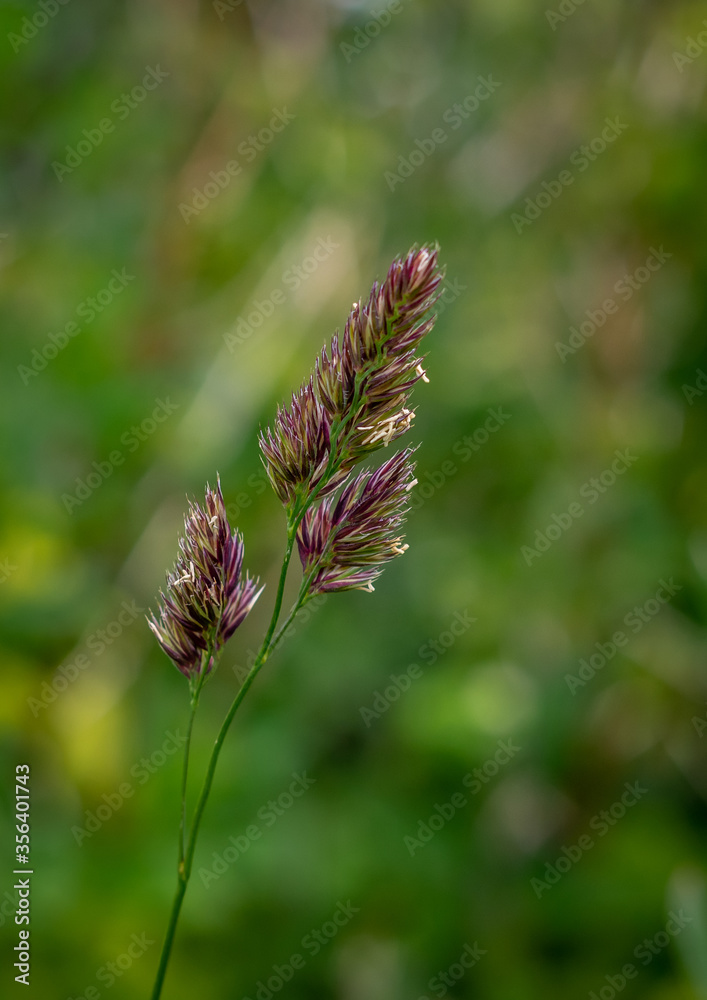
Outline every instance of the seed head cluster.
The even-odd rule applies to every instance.
[[[260,444],[268,476],[280,500],[290,509],[316,491],[319,497],[338,486],[356,463],[400,437],[410,428],[415,412],[407,406],[412,388],[420,379],[426,379],[422,358],[417,354],[422,340],[432,329],[435,317],[429,313],[438,296],[441,281],[436,248],[420,248],[393,262],[382,285],[374,284],[367,301],[354,303],[341,336],[337,332],[316,360],[314,374],[293,397],[291,408],[280,407],[273,428],[261,434]]]
[[[410,448],[400,452],[373,473],[364,472],[344,486],[337,500],[330,495],[347,481],[354,466],[382,447],[386,447],[409,429],[415,413],[408,405],[410,394],[417,382],[426,377],[419,351],[421,342],[434,326],[435,317],[429,313],[437,298],[442,277],[438,267],[436,248],[422,247],[393,262],[382,285],[374,284],[367,300],[354,303],[341,336],[338,332],[316,358],[314,373],[293,397],[289,408],[280,407],[273,426],[260,435],[260,445],[268,477],[290,517],[298,512],[297,545],[311,593],[350,589],[371,590],[386,561],[406,551],[400,533],[409,490],[414,483]]]
[[[147,620],[161,647],[185,676],[192,680],[212,667],[212,659],[246,617],[262,592],[258,587],[258,580],[242,574],[244,548],[242,536],[237,532],[231,532],[219,481],[215,492],[207,485],[204,506],[190,502],[183,535],[179,540],[179,554],[173,571],[167,575],[166,593],[160,591],[159,618],[153,615]],[[209,653],[209,662],[203,662]]]
[[[409,460],[411,449],[407,449],[395,455],[374,472],[363,472],[344,487],[338,499],[327,499],[306,513],[297,533],[297,542],[305,576],[312,574],[310,589],[312,594],[351,589],[373,590],[373,582],[381,573],[385,563],[407,549],[399,530],[404,518],[407,495],[416,482],[413,476],[414,465]]]
[[[285,574],[295,537],[304,573],[299,606],[315,594],[355,589],[370,591],[387,562],[407,550],[401,532],[409,492],[415,484],[411,447],[397,452],[375,471],[365,470],[352,478],[355,465],[400,438],[410,428],[415,414],[408,404],[414,385],[426,378],[419,346],[436,321],[432,312],[442,279],[435,248],[423,247],[393,261],[383,284],[374,283],[367,300],[354,303],[341,335],[337,332],[316,358],[312,374],[293,395],[289,406],[279,406],[272,425],[260,434],[259,444],[268,477],[287,513],[289,545],[283,570]],[[262,592],[257,580],[243,574],[243,538],[230,527],[219,482],[214,492],[207,485],[204,506],[190,502],[177,562],[159,599],[158,617],[151,613],[149,624],[163,650],[192,684],[202,681],[212,668],[219,651],[248,614]]]

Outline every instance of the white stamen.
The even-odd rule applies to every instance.
[[[428,383],[430,381],[421,365],[417,365],[416,369],[418,373],[421,377],[423,381]]]
[[[193,561],[191,561],[189,571],[187,572],[181,577],[173,582],[173,586],[180,583],[189,581],[191,582],[195,582],[195,574]]]
[[[363,444],[372,444],[379,440],[383,440],[383,445],[387,447],[398,429],[402,428],[404,430],[408,429],[414,416],[414,412],[404,407],[401,411],[384,419],[375,431],[364,440]],[[361,426],[360,430],[369,430],[368,426]]]

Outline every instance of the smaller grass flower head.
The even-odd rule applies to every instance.
[[[190,501],[183,534],[179,541],[179,554],[173,571],[167,575],[166,592],[160,591],[159,618],[151,613],[148,622],[162,649],[191,683],[205,676],[213,667],[213,658],[247,616],[263,590],[258,588],[258,580],[242,574],[244,547],[241,533],[231,530],[226,512],[219,479],[215,492],[207,484],[204,506]]]

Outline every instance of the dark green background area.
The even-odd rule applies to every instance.
[[[410,550],[386,569],[374,592],[328,596],[289,637],[256,682],[227,740],[205,821],[164,999],[263,1000],[257,986],[301,953],[304,963],[275,995],[300,1000],[412,1000],[443,995],[437,977],[475,949],[485,952],[445,995],[500,1000],[608,999],[631,964],[622,998],[688,1000],[707,997],[707,679],[707,468],[705,6],[686,2],[586,3],[538,4],[523,0],[382,5],[310,2],[197,3],[193,0],[46,4],[5,3],[0,10],[0,86],[3,92],[0,275],[4,303],[0,552],[2,831],[0,993],[66,1000],[93,986],[108,1000],[149,996],[174,885],[180,763],[174,748],[187,723],[188,685],[157,647],[143,619],[173,561],[185,506],[219,475],[234,523],[245,535],[247,567],[268,585],[256,609],[234,638],[199,707],[193,774],[203,771],[214,735],[268,622],[284,543],[284,514],[262,475],[256,435],[309,372],[318,350],[398,253],[437,240],[449,285],[414,401],[419,482],[406,532]],[[12,983],[14,766],[32,765],[32,987]],[[315,956],[303,941],[349,904],[357,910]],[[104,968],[125,953],[133,935],[154,941],[110,987]],[[290,803],[287,789],[303,772],[315,783]],[[616,452],[629,452],[630,467],[611,473]]]

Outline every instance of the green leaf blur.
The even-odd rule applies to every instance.
[[[707,201],[705,197],[707,24],[701,3],[496,0],[396,0],[373,6],[349,0],[234,0],[122,3],[45,0],[1,5],[0,76],[3,98],[0,276],[5,313],[0,389],[4,449],[0,472],[1,763],[3,980],[15,996],[14,766],[31,765],[32,998],[149,997],[175,881],[181,738],[188,718],[188,686],[156,645],[144,617],[174,560],[184,509],[219,472],[231,521],[245,535],[245,566],[268,585],[203,695],[194,740],[193,777],[203,770],[217,729],[267,625],[284,544],[284,515],[260,464],[256,435],[309,372],[317,352],[395,256],[438,240],[447,283],[408,442],[420,445],[405,556],[387,567],[373,594],[353,592],[312,602],[256,681],[228,737],[207,811],[164,994],[165,1000],[427,1000],[437,997],[515,1000],[707,999],[707,502]]]

